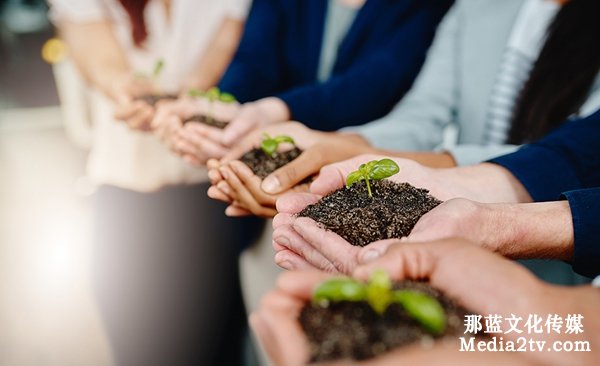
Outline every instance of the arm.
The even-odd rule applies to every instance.
[[[600,132],[600,110],[585,119],[569,121],[538,142],[525,146],[517,152],[491,160],[491,162],[502,166],[511,172],[521,183],[529,193],[534,201],[549,201],[556,200],[562,192],[573,190],[600,186],[600,154],[597,136]]]
[[[184,91],[189,89],[196,88],[200,90],[206,90],[218,83],[232,59],[237,48],[243,31],[243,21],[235,18],[227,17],[222,22],[217,32],[203,54],[197,66],[187,79],[183,88]]]
[[[123,80],[131,80],[131,69],[114,35],[109,20],[99,20],[87,23],[83,23],[65,20],[60,23],[59,31],[61,36],[68,46],[69,51],[80,71],[86,80],[115,101],[123,101],[127,97],[122,95],[120,89]]]
[[[565,192],[563,197],[567,199],[572,213],[572,224],[574,232],[574,250],[572,260],[574,270],[585,276],[592,277],[600,275],[600,268],[597,263],[600,263],[600,246],[598,242],[600,235],[600,225],[598,225],[598,216],[600,212],[600,188]]]
[[[416,225],[409,236],[407,241],[418,242],[436,240],[449,237],[462,237],[503,255],[515,259],[556,259],[568,261],[573,258],[574,234],[569,203],[565,201],[539,203],[517,204],[502,203],[484,204],[463,199],[454,199],[445,202],[422,217]]]
[[[244,103],[273,95],[276,91],[281,79],[280,60],[280,52],[277,46],[280,42],[281,15],[276,0],[254,0],[246,22],[242,38],[236,53],[219,84],[220,89],[233,94],[240,102]]]
[[[348,130],[362,135],[374,146],[386,149],[397,150],[431,151],[443,142],[443,130],[453,119],[453,114],[456,109],[457,97],[455,74],[455,44],[459,29],[459,8],[456,4],[448,13],[440,25],[433,43],[430,49],[425,63],[411,90],[390,114],[378,120],[362,126]]]
[[[388,112],[395,102],[401,98],[411,86],[422,64],[439,20],[449,5],[447,1],[424,2],[416,1],[420,4],[411,4],[412,13],[404,15],[392,31],[396,35],[383,47],[379,47],[342,74],[334,75],[326,82],[300,86],[277,95],[289,108],[292,119],[300,121],[312,128],[329,131],[338,129],[342,126],[361,124],[379,117]],[[393,5],[405,7],[409,5]]]

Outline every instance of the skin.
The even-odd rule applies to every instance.
[[[272,217],[276,213],[275,202],[281,195],[298,190],[296,186],[307,178],[318,174],[320,169],[329,164],[345,160],[366,153],[400,157],[417,161],[427,166],[439,168],[444,167],[454,166],[454,161],[449,154],[440,153],[393,152],[372,148],[359,134],[329,133],[312,130],[297,122],[285,122],[272,125],[262,129],[255,130],[233,148],[219,162],[211,159],[208,164],[209,173],[213,186],[209,192],[209,197],[223,201],[241,209],[240,213],[244,215],[250,214],[267,217]],[[283,134],[291,136],[298,141],[297,146],[304,151],[298,158],[271,174],[263,180],[247,175],[248,171],[243,170],[239,175],[229,166],[233,161],[247,151],[259,145],[264,133],[271,135]],[[224,170],[230,170],[227,180],[219,173]]]
[[[147,94],[160,93],[153,80],[135,77],[137,70],[133,70],[113,31],[112,24],[108,21],[98,21],[86,23],[65,21],[61,23],[59,31],[62,38],[69,47],[69,51],[81,73],[88,83],[99,89],[115,103],[115,118],[124,121],[131,129],[147,132],[151,131],[156,108],[135,98]],[[183,90],[193,87],[204,89],[213,85],[218,81],[232,57],[241,36],[243,22],[231,19],[225,19],[209,45],[197,66],[189,76]],[[170,18],[170,1],[163,1],[167,14]],[[156,107],[170,103],[161,101]]]
[[[450,239],[441,241],[425,243],[393,243],[382,257],[356,269],[353,276],[364,281],[376,270],[384,269],[395,279],[425,280],[474,313],[507,316],[514,314],[525,319],[531,314],[545,315],[554,313],[564,317],[568,314],[583,314],[585,319],[585,333],[577,335],[561,333],[526,334],[530,338],[548,342],[561,341],[589,340],[592,352],[528,352],[522,353],[458,352],[459,346],[457,342],[437,344],[433,349],[406,348],[363,363],[343,361],[335,364],[380,365],[410,364],[484,364],[560,365],[569,364],[592,365],[596,358],[595,351],[600,343],[600,317],[593,317],[600,302],[597,290],[588,286],[565,288],[545,284],[519,265],[461,239]],[[250,323],[263,347],[275,365],[302,365],[308,358],[308,346],[297,320],[297,316],[303,305],[309,301],[312,293],[318,284],[331,276],[319,271],[309,271],[284,272],[278,280],[276,288],[263,299],[261,306],[250,318]],[[516,340],[519,334],[510,333],[502,335],[505,340]],[[506,331],[508,326],[503,323],[501,328]]]
[[[345,177],[362,163],[383,158],[377,155],[364,155],[349,160],[324,167],[319,176],[310,187],[311,192],[302,194],[294,193],[283,196],[276,202],[279,214],[275,216],[273,223],[273,245],[276,252],[275,259],[276,263],[286,269],[315,268],[332,272],[351,273],[358,263],[382,253],[390,241],[375,242],[363,248],[353,246],[333,232],[324,230],[311,219],[294,216],[309,204],[317,202],[321,197],[345,185]],[[393,158],[400,167],[400,172],[388,179],[398,182],[407,182],[415,186],[428,189],[432,195],[444,201],[459,197],[466,197],[474,201],[493,202],[530,202],[531,199],[521,184],[504,168],[491,164],[482,164],[472,167],[445,169],[430,169],[410,160]],[[522,233],[528,232],[528,219],[523,221],[523,229],[515,231],[516,235],[512,241],[505,241],[506,246],[494,250],[503,250],[505,255],[531,257],[540,253],[534,250],[539,243],[539,248],[550,249],[544,236],[527,248],[512,244],[523,239]],[[550,211],[546,212],[543,206],[538,219],[542,222],[555,213]],[[479,231],[472,230],[470,239],[480,241],[481,237],[475,234]],[[565,216],[561,216],[561,222],[547,221],[557,225],[563,225]],[[565,249],[568,245],[568,240],[558,243]],[[514,218],[511,212],[504,216],[509,220]],[[529,217],[530,212],[524,212],[523,217]],[[541,206],[534,205],[532,209],[538,210]],[[492,214],[489,220],[496,220]],[[538,232],[544,233],[543,226]],[[446,236],[440,234],[437,238]],[[567,230],[564,235],[569,235]],[[416,232],[420,231],[417,226]]]

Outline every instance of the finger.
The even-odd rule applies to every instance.
[[[391,239],[386,239],[384,240],[376,241],[360,249],[357,256],[358,258],[358,262],[361,264],[367,263],[376,259],[382,256],[387,250],[389,246],[396,243],[400,243],[405,242],[405,240]]]
[[[287,226],[291,226],[295,220],[295,218],[293,215],[286,213],[278,213],[274,218],[272,222],[272,227],[273,229],[277,229],[279,227],[287,225]]]
[[[426,279],[432,274],[435,267],[436,256],[430,252],[430,247],[421,243],[415,244],[409,244],[398,242],[390,244],[385,253],[379,258],[357,267],[354,272],[354,276],[361,279],[368,279],[374,271],[382,269],[389,273],[392,278],[397,279],[413,279],[417,280]]]
[[[290,227],[284,226],[274,230],[273,235],[273,241],[279,245],[287,248],[299,255],[310,264],[321,270],[329,272],[338,272],[334,265],[320,253],[316,250],[302,237]]]
[[[207,175],[208,173],[209,180],[210,180],[212,185],[216,185],[217,184],[221,181],[223,180],[223,178],[220,173],[218,169],[209,169]],[[211,161],[210,159],[209,162]]]
[[[288,193],[279,197],[276,202],[276,207],[278,212],[295,214],[301,211],[306,207],[311,204],[317,203],[322,197],[311,193]]]
[[[275,253],[274,259],[275,263],[282,268],[289,271],[305,270],[312,269],[318,269],[303,258],[289,249],[285,248]]]
[[[207,191],[207,195],[211,198],[217,200],[227,203],[232,203],[233,201],[234,200],[218,188],[215,186],[211,186]]]
[[[256,127],[256,123],[248,119],[244,118],[234,118],[223,131],[222,144],[230,147],[240,140],[243,136],[247,134]]]
[[[307,270],[305,271],[283,272],[278,278],[276,284],[277,289],[302,300],[310,300],[315,289],[319,284],[333,277],[337,277],[335,275],[316,270]]]
[[[245,164],[239,161],[235,160],[229,163],[229,165],[239,178],[244,185],[252,195],[257,202],[264,207],[275,209],[276,199],[277,197],[265,193],[260,187],[262,180],[252,172],[252,170]]]
[[[360,247],[353,246],[340,236],[331,231],[326,230],[320,227],[314,220],[300,216],[294,223],[293,228],[304,240],[308,244],[329,262],[334,266],[336,270],[342,273],[348,274],[352,273],[358,262],[358,252]]]
[[[220,145],[220,142],[223,138],[223,130],[200,123],[194,122],[186,124],[185,128],[198,134]]]
[[[307,178],[315,174],[320,170],[322,163],[322,154],[313,149],[309,149],[292,161],[284,166],[278,169],[264,179],[262,183],[261,187],[266,193],[273,194],[278,194],[295,186]]]
[[[154,110],[150,105],[145,105],[139,109],[134,115],[129,117],[126,121],[129,127],[133,129],[146,129],[149,125],[153,115]]]
[[[242,140],[232,146],[228,152],[221,158],[221,164],[227,163],[233,160],[237,160],[243,156],[247,152],[251,150],[260,145],[261,138],[262,134],[258,131],[255,131],[248,134],[248,137],[246,137]]]
[[[145,102],[137,100],[132,102],[119,105],[115,110],[114,117],[119,120],[125,120],[133,116],[140,110],[146,106],[149,106]]]
[[[225,211],[226,216],[231,217],[239,217],[252,216],[252,212],[249,211],[245,209],[234,204],[227,207]]]
[[[262,206],[254,197],[238,177],[236,173],[231,169],[229,165],[226,165],[220,168],[221,173],[225,178],[232,191],[231,195],[235,200],[239,201],[241,206],[258,216],[265,217],[274,217],[278,212],[273,208]]]
[[[203,135],[199,133],[195,130],[184,127],[182,133],[195,145],[197,150],[201,151],[203,156],[214,158],[219,158],[227,152],[227,148],[207,138]]]
[[[218,169],[221,165],[219,161],[220,160],[214,159],[209,159],[207,162],[207,168],[210,170],[218,170]]]
[[[189,164],[195,166],[203,166],[203,164],[201,160],[194,156],[189,154],[184,154],[183,156],[183,160]]]
[[[341,170],[337,168],[335,164],[322,167],[318,176],[312,183],[310,186],[310,192],[317,194],[324,196],[336,190],[345,186],[345,176]]]

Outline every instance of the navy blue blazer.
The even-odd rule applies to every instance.
[[[288,105],[293,119],[300,121],[312,128],[323,130],[335,130],[345,126],[365,123],[386,115],[409,89],[420,69],[439,22],[453,1],[449,0],[368,0],[360,10],[340,46],[330,79],[323,83],[318,82],[317,78],[328,0],[254,0],[238,50],[220,83],[220,88],[235,95],[242,102],[252,101],[269,96],[277,96]]]
[[[600,122],[600,110],[586,118],[567,122],[539,141],[525,146],[513,153],[489,161],[507,168],[522,183],[534,201],[554,201],[560,199],[568,199],[573,219],[575,242],[573,262],[573,269],[581,274],[592,277],[600,274]]]

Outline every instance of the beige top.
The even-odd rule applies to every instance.
[[[143,49],[134,46],[131,36],[128,16],[117,0],[50,0],[51,9],[50,18],[59,25],[61,19],[77,22],[87,22],[109,19],[113,24],[113,29],[133,68],[143,72],[150,72],[158,58],[166,61],[158,83],[165,92],[177,92],[184,79],[196,65],[224,17],[243,19],[248,11],[249,0],[172,0],[169,20],[161,0],[150,0],[145,11],[148,38]],[[152,134],[129,130],[124,123],[113,118],[113,108],[110,100],[98,91],[93,91],[91,110],[94,127],[93,145],[88,164],[88,174],[95,184],[108,184],[139,191],[152,191],[168,185],[198,183],[206,180],[206,170],[191,166],[170,151]]]

